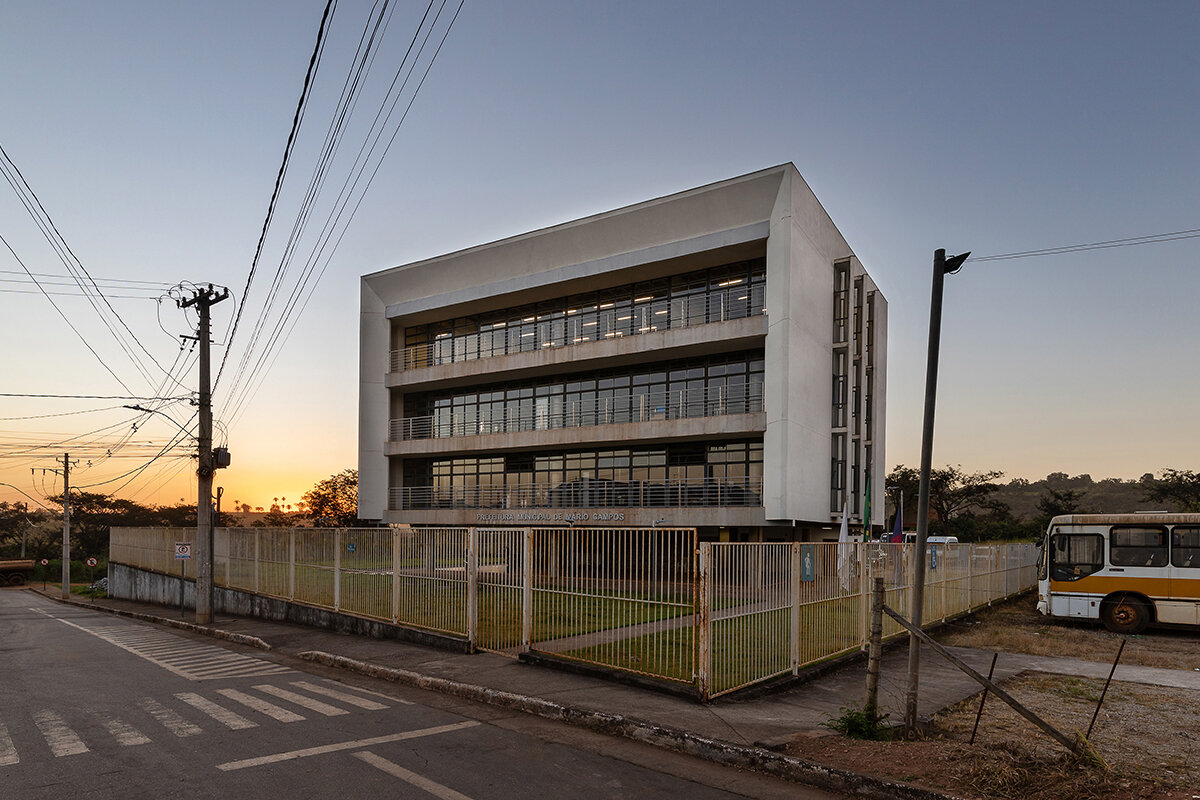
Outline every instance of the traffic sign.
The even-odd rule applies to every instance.
[[[49,564],[49,560],[44,558],[40,560],[40,564],[43,566],[47,566]]]
[[[85,562],[87,566],[92,567],[97,566],[97,559],[94,557],[89,557]]]
[[[176,542],[174,551],[176,560],[184,560],[191,559],[191,554],[192,544],[189,542]]]

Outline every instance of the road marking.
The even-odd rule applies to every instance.
[[[331,679],[325,678],[321,679],[326,683],[345,688],[351,688],[356,692],[370,695],[381,698],[390,702],[407,705],[413,705],[412,701],[394,697],[383,693],[360,687],[350,687],[338,681]]]
[[[223,707],[195,693],[177,693],[175,696],[182,701],[194,707],[230,728],[236,730],[257,727],[257,723],[251,721],[234,712]]]
[[[178,636],[165,632],[144,630],[138,627],[121,625],[90,628],[56,616],[43,609],[31,608],[35,611],[107,642],[189,680],[204,680],[233,677],[260,677],[295,672],[291,668],[248,655],[233,652],[215,646],[181,640]]]
[[[43,710],[33,714],[34,722],[41,731],[55,757],[60,757],[89,752],[89,749],[72,729],[68,726],[63,718],[53,711]]]
[[[217,693],[259,712],[271,717],[281,722],[294,722],[304,720],[303,716],[277,706],[261,699],[233,689],[219,689]]]
[[[230,771],[347,750],[368,747],[375,745],[442,734],[477,726],[482,723],[468,720],[467,721],[366,739],[332,744],[231,762],[217,765],[217,770]]]
[[[340,691],[303,681],[299,681],[289,684],[313,693],[321,694],[367,710],[381,710],[389,707],[385,704]]]
[[[404,768],[388,760],[369,752],[359,752],[352,755],[368,764],[423,790],[443,800],[473,800],[465,795]]]
[[[334,716],[345,715],[349,713],[345,710],[272,685],[263,684],[254,686],[256,690],[272,695],[309,709],[325,716]]]
[[[186,720],[173,710],[167,708],[150,697],[144,697],[138,700],[138,705],[174,734],[179,737],[185,737],[202,733],[203,729]]]
[[[149,743],[151,740],[130,725],[118,719],[104,715],[97,715],[102,724],[117,741],[121,746],[134,746]]]
[[[0,722],[0,766],[9,766],[19,763],[19,756],[5,726]]]

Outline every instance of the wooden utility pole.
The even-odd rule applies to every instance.
[[[214,464],[212,445],[212,410],[210,380],[210,348],[211,344],[210,307],[230,296],[228,289],[216,290],[210,283],[205,289],[198,288],[192,297],[178,302],[181,308],[195,305],[199,314],[199,393],[197,534],[194,549],[196,553],[196,624],[207,625],[212,623],[213,535],[212,517],[213,513],[212,496]]]

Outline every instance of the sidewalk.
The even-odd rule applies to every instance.
[[[853,663],[798,686],[752,698],[719,700],[706,706],[697,701],[522,662],[494,653],[458,654],[391,640],[378,640],[259,619],[218,615],[210,629],[261,639],[273,652],[347,667],[369,675],[380,668],[400,673],[379,675],[408,684],[602,729],[632,737],[650,741],[657,730],[675,743],[662,746],[713,757],[677,743],[681,737],[708,742],[719,750],[751,748],[762,756],[750,759],[761,768],[766,748],[778,747],[797,737],[828,733],[821,724],[850,704],[862,705],[865,693],[865,661]],[[919,714],[926,717],[979,691],[979,684],[926,647],[922,649]],[[995,669],[996,681],[1028,669],[1074,676],[1107,678],[1109,665],[1072,659],[1001,653]],[[893,720],[903,719],[907,682],[907,646],[885,650],[880,681],[880,707]],[[1115,680],[1200,689],[1200,673],[1122,665],[1116,671]],[[82,605],[176,621],[181,619],[177,609],[113,599],[80,601]],[[984,675],[991,663],[991,651],[950,647],[955,655]],[[938,797],[937,793],[915,793],[862,795],[867,796]],[[647,733],[631,733],[620,726],[631,722]],[[58,600],[57,591],[45,595]]]

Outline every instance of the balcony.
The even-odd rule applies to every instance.
[[[466,413],[453,409],[444,414],[401,418],[390,420],[389,442],[551,430],[628,423],[652,422],[755,413],[763,411],[761,387],[712,387],[706,391],[688,390],[613,398],[600,398],[583,401],[552,403],[556,398],[531,398],[517,407],[505,406],[498,414],[493,411]],[[746,394],[752,388],[753,394]]]
[[[623,508],[725,507],[753,507],[762,505],[762,477],[708,478],[689,480],[649,480],[619,481],[586,478],[559,484],[529,484],[516,486],[392,487],[389,491],[389,510],[464,509]]]
[[[762,316],[765,310],[762,283],[751,288],[737,287],[737,300],[723,293],[647,304],[644,313],[611,311],[574,316],[572,311],[547,319],[530,317],[522,324],[498,323],[489,330],[479,330],[464,334],[445,333],[431,344],[414,345],[390,351],[389,369],[391,373],[522,353],[537,353],[548,349],[567,347]]]

